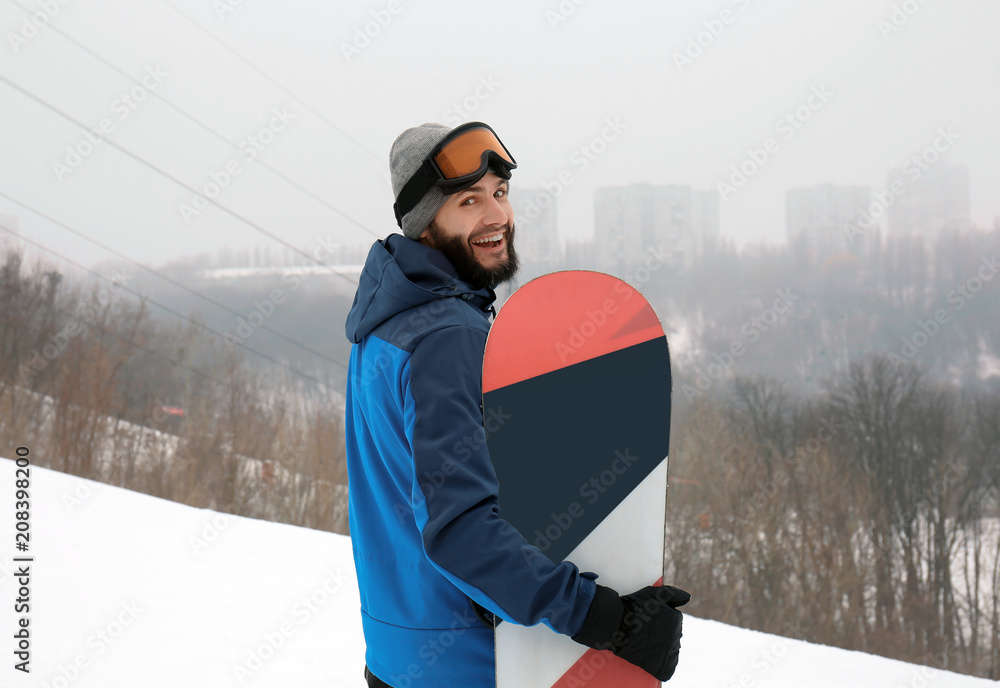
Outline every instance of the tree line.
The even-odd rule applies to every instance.
[[[989,261],[1000,246],[1000,231],[942,239],[934,251],[915,239],[890,242],[864,257],[845,255],[812,266],[788,249],[721,250],[693,272],[659,270],[640,286],[674,336],[682,321],[690,343],[675,359],[667,549],[668,578],[695,593],[691,612],[728,623],[1000,679],[1000,386],[982,370],[982,361],[1000,352],[997,284]],[[261,369],[205,330],[197,315],[180,325],[153,316],[148,302],[125,296],[126,271],[89,287],[40,262],[29,266],[20,250],[7,250],[0,267],[0,436],[9,447],[25,444],[51,468],[199,507],[347,533],[342,381],[310,385],[282,368]],[[320,351],[329,334],[304,341]],[[303,304],[291,304],[279,316],[291,318]],[[306,302],[340,298],[316,292]],[[917,348],[908,356],[903,339]]]
[[[126,297],[122,287],[130,277],[123,271],[89,287],[41,263],[27,265],[22,251],[9,249],[0,265],[0,436],[5,446],[29,445],[42,466],[198,507],[347,533],[346,478],[341,394],[329,386],[309,385],[283,368],[266,372],[244,360],[241,351],[212,336],[195,317],[179,325],[152,317],[146,301]],[[74,496],[66,495],[67,508],[72,508]]]
[[[673,421],[667,541],[669,578],[694,593],[691,613],[737,625],[997,679],[1000,668],[1000,385],[959,388],[931,380],[916,364],[894,362],[887,355],[876,355],[826,379],[821,392],[803,397],[789,392],[782,382],[762,377],[740,377],[689,404],[680,404]]]

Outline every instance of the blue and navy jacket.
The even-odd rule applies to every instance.
[[[353,343],[348,372],[346,423],[350,527],[359,586],[367,665],[378,678],[395,687],[483,688],[495,685],[493,633],[472,611],[470,599],[509,622],[525,625],[545,623],[559,633],[574,635],[580,630],[595,592],[594,574],[582,573],[569,561],[555,565],[501,518],[497,481],[487,448],[481,402],[481,372],[494,292],[490,289],[476,290],[462,281],[443,253],[400,235],[392,235],[372,246],[346,326],[347,337]]]

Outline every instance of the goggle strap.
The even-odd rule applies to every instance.
[[[398,226],[402,229],[402,218],[413,209],[436,182],[437,176],[430,161],[426,159],[401,190],[393,207]]]

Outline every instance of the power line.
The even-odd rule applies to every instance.
[[[203,378],[214,384],[225,388],[231,391],[240,392],[257,400],[263,407],[267,405],[264,399],[257,395],[245,390],[239,390],[231,384],[215,378],[205,372],[179,362],[162,353],[144,346],[115,332],[102,327],[91,322],[88,322],[66,308],[54,308],[55,312],[65,315],[85,327],[92,328],[125,342],[130,346],[164,360],[176,368],[181,368],[196,374],[199,378]],[[308,422],[306,418],[293,409],[287,408],[288,413],[303,421]]]
[[[350,222],[356,225],[379,240],[383,237],[378,233],[357,220],[263,161],[258,157],[254,158],[258,164]],[[113,64],[108,60],[55,26],[50,23],[49,28],[106,66],[136,85],[143,86],[141,82]],[[203,122],[154,91],[147,89],[148,93],[175,111],[217,138],[235,149],[240,150],[238,144],[231,141],[224,135],[216,131]],[[31,10],[23,6],[16,0],[7,1],[30,14]]]
[[[218,337],[226,343],[225,335],[184,315],[165,305],[142,295],[119,283],[119,288],[185,321]],[[0,226],[0,230],[4,231],[76,267],[101,279],[115,284],[114,281],[88,268],[33,240],[15,233],[6,227]],[[254,349],[241,342],[234,342],[233,344],[299,376],[320,386],[328,389],[326,384],[315,378],[284,364],[270,356]]]
[[[209,303],[238,317],[244,317],[242,314],[215,300],[150,267],[145,266],[126,255],[98,241],[37,209],[30,206],[16,199],[0,190],[0,196],[13,202],[69,232],[117,256],[183,290]],[[262,324],[256,328],[270,333],[318,357],[346,370],[346,366],[341,363]]]
[[[371,151],[355,138],[307,103],[257,66],[205,28],[188,15],[179,9],[169,0],[161,0],[161,1],[227,51],[259,74],[263,78],[290,97],[294,99],[320,119],[354,143],[360,149],[377,161],[380,165],[384,164],[383,159]]]
[[[357,286],[353,280],[333,270],[331,266],[313,257],[303,250],[291,244],[280,237],[233,210],[212,199],[205,199],[233,217],[316,264],[329,270],[331,274],[348,282],[353,286]],[[0,73],[0,80],[11,88],[60,116],[85,131],[89,131],[86,126],[66,113],[31,93],[5,76]],[[183,188],[199,196],[198,190],[173,176],[162,169],[111,140],[106,138],[104,142],[177,184]]]

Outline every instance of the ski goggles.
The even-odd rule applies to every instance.
[[[499,139],[491,127],[481,122],[469,122],[454,129],[434,148],[398,194],[394,207],[397,224],[402,227],[402,218],[414,208],[433,186],[437,186],[447,195],[456,193],[478,181],[492,165],[495,172],[504,179],[509,179],[511,170],[517,167],[516,161]]]

